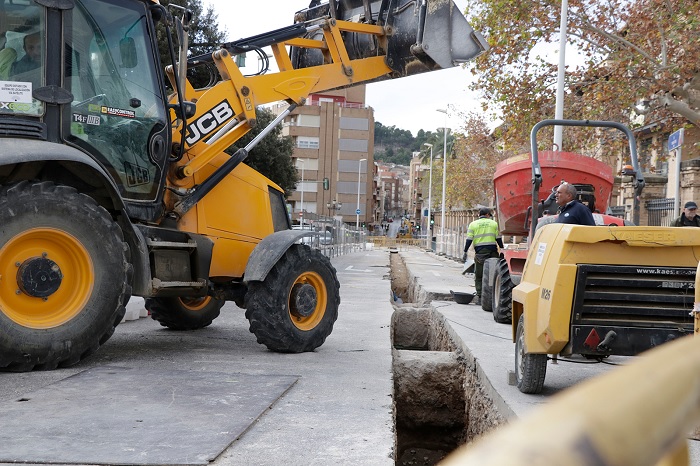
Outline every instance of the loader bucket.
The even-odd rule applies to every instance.
[[[351,59],[365,58],[386,53],[387,64],[394,72],[393,78],[403,77],[425,72],[452,67],[468,61],[488,50],[489,46],[481,34],[472,28],[452,0],[337,0],[330,3],[336,6],[334,11],[329,2],[297,13],[296,21],[309,21],[326,15],[339,20],[370,23],[383,26],[389,31],[386,43],[378,43],[375,37],[366,34],[348,33],[344,35],[344,42]],[[323,54],[315,50],[299,49],[291,51],[295,67],[300,68],[323,64]]]

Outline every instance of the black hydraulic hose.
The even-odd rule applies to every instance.
[[[273,45],[280,42],[293,39],[304,36],[307,32],[308,27],[306,22],[297,24],[257,35],[222,44],[221,47],[227,50],[233,55],[240,54],[258,48],[258,49]],[[212,52],[192,57],[188,61],[188,65],[195,66],[213,62]]]
[[[166,35],[168,43],[168,49],[171,60],[174,77],[176,92],[178,99],[178,104],[180,112],[179,116],[182,121],[181,134],[181,140],[178,149],[178,153],[176,157],[170,158],[170,162],[178,162],[183,158],[184,154],[187,122],[186,111],[186,107],[184,103],[184,94],[180,84],[179,76],[176,65],[177,61],[175,56],[174,47],[172,40],[171,30],[169,26],[169,18],[170,16],[165,7],[161,5],[153,5],[151,9],[161,9],[165,14],[165,19],[164,24],[166,31]]]

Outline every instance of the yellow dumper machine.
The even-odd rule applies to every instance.
[[[521,282],[512,291],[512,319],[517,387],[524,393],[539,393],[543,388],[549,355],[567,356],[577,354],[592,359],[602,359],[612,355],[631,356],[693,332],[694,282],[700,254],[700,234],[693,228],[649,227],[608,225],[595,227],[564,224],[549,224],[537,229],[533,220],[530,237],[530,246]],[[635,173],[639,173],[634,136],[629,129],[617,123],[562,120],[547,120],[534,126],[531,137],[533,155],[537,150],[536,131],[547,125],[605,127],[617,129],[625,133],[629,141],[629,149]],[[638,224],[639,208],[637,200],[644,183],[640,175],[634,175],[636,190],[633,210]],[[537,166],[533,166],[533,186],[537,186],[543,175]]]

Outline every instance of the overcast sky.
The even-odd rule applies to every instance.
[[[451,128],[458,128],[459,120],[453,117],[453,108],[461,111],[478,110],[478,96],[467,89],[471,76],[468,70],[457,67],[449,69],[393,80],[369,84],[367,88],[367,104],[375,109],[375,119],[385,125],[409,130],[415,135],[419,129],[434,131],[445,124],[445,115],[435,110],[451,105],[446,125]],[[217,13],[220,29],[226,31],[228,40],[234,40],[262,33],[293,24],[293,13],[309,6],[309,0],[259,0],[253,1],[231,0],[203,0],[204,5],[212,5]],[[466,6],[466,0],[454,1],[462,12]],[[255,60],[253,56],[248,56],[249,61]]]

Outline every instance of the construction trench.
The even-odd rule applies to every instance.
[[[393,251],[390,255],[392,302],[394,309],[391,328],[395,441],[395,457],[397,466],[432,465],[437,463],[453,450],[504,423],[506,419],[498,410],[482,384],[482,374],[475,359],[441,314],[431,306],[431,301],[444,298],[426,295],[409,273],[400,255]]]

